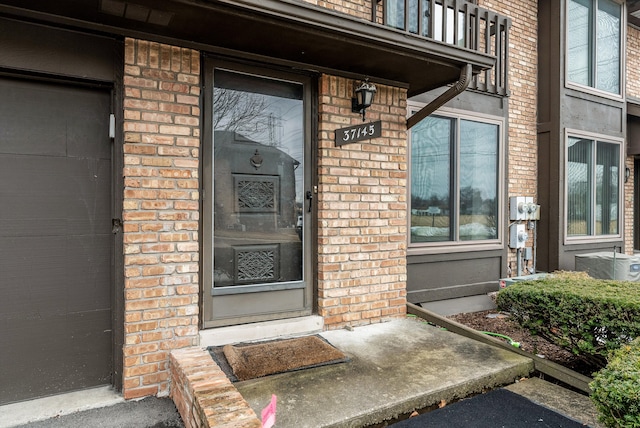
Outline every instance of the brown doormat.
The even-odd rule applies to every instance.
[[[343,353],[316,335],[297,338],[280,340],[254,344],[227,345],[222,348],[223,354],[237,380],[242,381],[284,372],[343,362],[349,360]]]

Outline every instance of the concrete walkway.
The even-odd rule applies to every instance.
[[[110,388],[96,388],[88,390],[57,395],[8,405],[0,406],[0,428],[65,428],[88,427],[113,428],[183,428],[184,426],[173,402],[168,398],[149,397],[141,400],[124,401],[122,397]]]
[[[501,385],[509,384],[533,371],[533,363],[528,358],[465,338],[414,319],[404,319],[356,328],[352,331],[344,330],[324,332],[322,336],[352,359],[345,363],[288,373],[237,383],[236,387],[258,415],[269,402],[272,394],[278,396],[277,428],[361,427],[392,419],[415,410],[461,398]]]
[[[258,415],[274,394],[278,397],[277,428],[361,427],[390,420],[415,410],[449,402],[478,392],[503,385],[508,389],[546,407],[593,427],[598,427],[596,410],[587,397],[536,378],[519,381],[529,375],[534,365],[529,359],[508,351],[480,343],[430,325],[419,319],[404,319],[352,329],[323,332],[323,337],[346,354],[351,360],[346,363],[272,376],[234,384]],[[182,427],[181,422],[170,400],[153,398],[127,402],[112,391],[96,389],[92,394],[104,395],[103,408],[72,412],[101,405],[87,402],[91,390],[0,407],[0,427],[12,427],[44,418],[38,412],[48,409],[49,414],[39,423],[32,422],[24,426],[48,428],[84,426],[109,427]]]

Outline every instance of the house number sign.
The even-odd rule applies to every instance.
[[[336,146],[340,146],[358,141],[380,137],[381,135],[381,121],[378,121],[339,129],[335,130],[335,142]]]

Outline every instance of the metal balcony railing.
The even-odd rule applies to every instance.
[[[372,21],[427,39],[457,46],[491,55],[497,59],[494,67],[475,76],[470,83],[469,88],[502,96],[509,96],[508,77],[509,58],[508,54],[510,18],[463,0],[372,0]]]

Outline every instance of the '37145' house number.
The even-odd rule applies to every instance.
[[[335,145],[340,146],[358,141],[381,137],[381,121],[377,121],[375,122],[338,129],[335,132]]]

